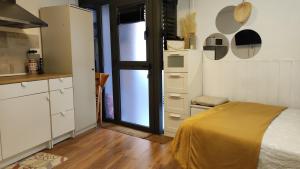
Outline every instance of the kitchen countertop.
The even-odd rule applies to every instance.
[[[68,74],[50,73],[46,73],[44,74],[26,75],[20,75],[12,76],[0,77],[0,85],[16,83],[27,82],[33,81],[44,80],[60,78],[72,77],[72,74]]]

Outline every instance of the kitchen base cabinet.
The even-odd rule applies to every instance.
[[[75,130],[75,121],[73,97],[73,87],[72,78],[66,78],[64,79],[53,79],[49,80],[50,96],[50,104],[52,124],[52,137],[53,141],[52,144],[55,143],[55,139],[59,138],[58,137],[67,139],[69,137],[61,137],[65,135],[71,136],[73,136],[69,134]]]
[[[74,136],[75,125],[73,95],[73,77],[65,76],[55,79],[41,80],[0,85],[0,169],[40,151],[47,148],[52,148],[54,143],[60,142],[70,137]]]
[[[50,117],[49,100],[49,93],[41,93],[43,94],[38,94],[4,100],[0,101],[0,120],[1,138],[2,152],[3,160],[10,157],[48,141],[51,139]]]

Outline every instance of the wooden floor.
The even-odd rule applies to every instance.
[[[177,163],[172,157],[169,146],[170,143],[165,144],[161,144],[119,133],[111,130],[103,129],[97,129],[74,139],[70,139],[57,145],[51,150],[46,150],[45,152],[68,157],[68,161],[64,162],[55,169],[180,169]]]

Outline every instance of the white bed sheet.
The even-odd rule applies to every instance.
[[[287,109],[281,113],[270,125],[267,130],[264,136],[261,147],[258,169],[300,169],[300,109]]]

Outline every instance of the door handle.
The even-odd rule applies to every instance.
[[[179,78],[183,77],[179,74],[170,74],[169,76],[172,77]]]
[[[179,94],[170,94],[169,97],[174,98],[182,99],[181,95]]]
[[[170,113],[169,112],[169,116],[175,118],[181,118],[181,115],[180,114]]]

